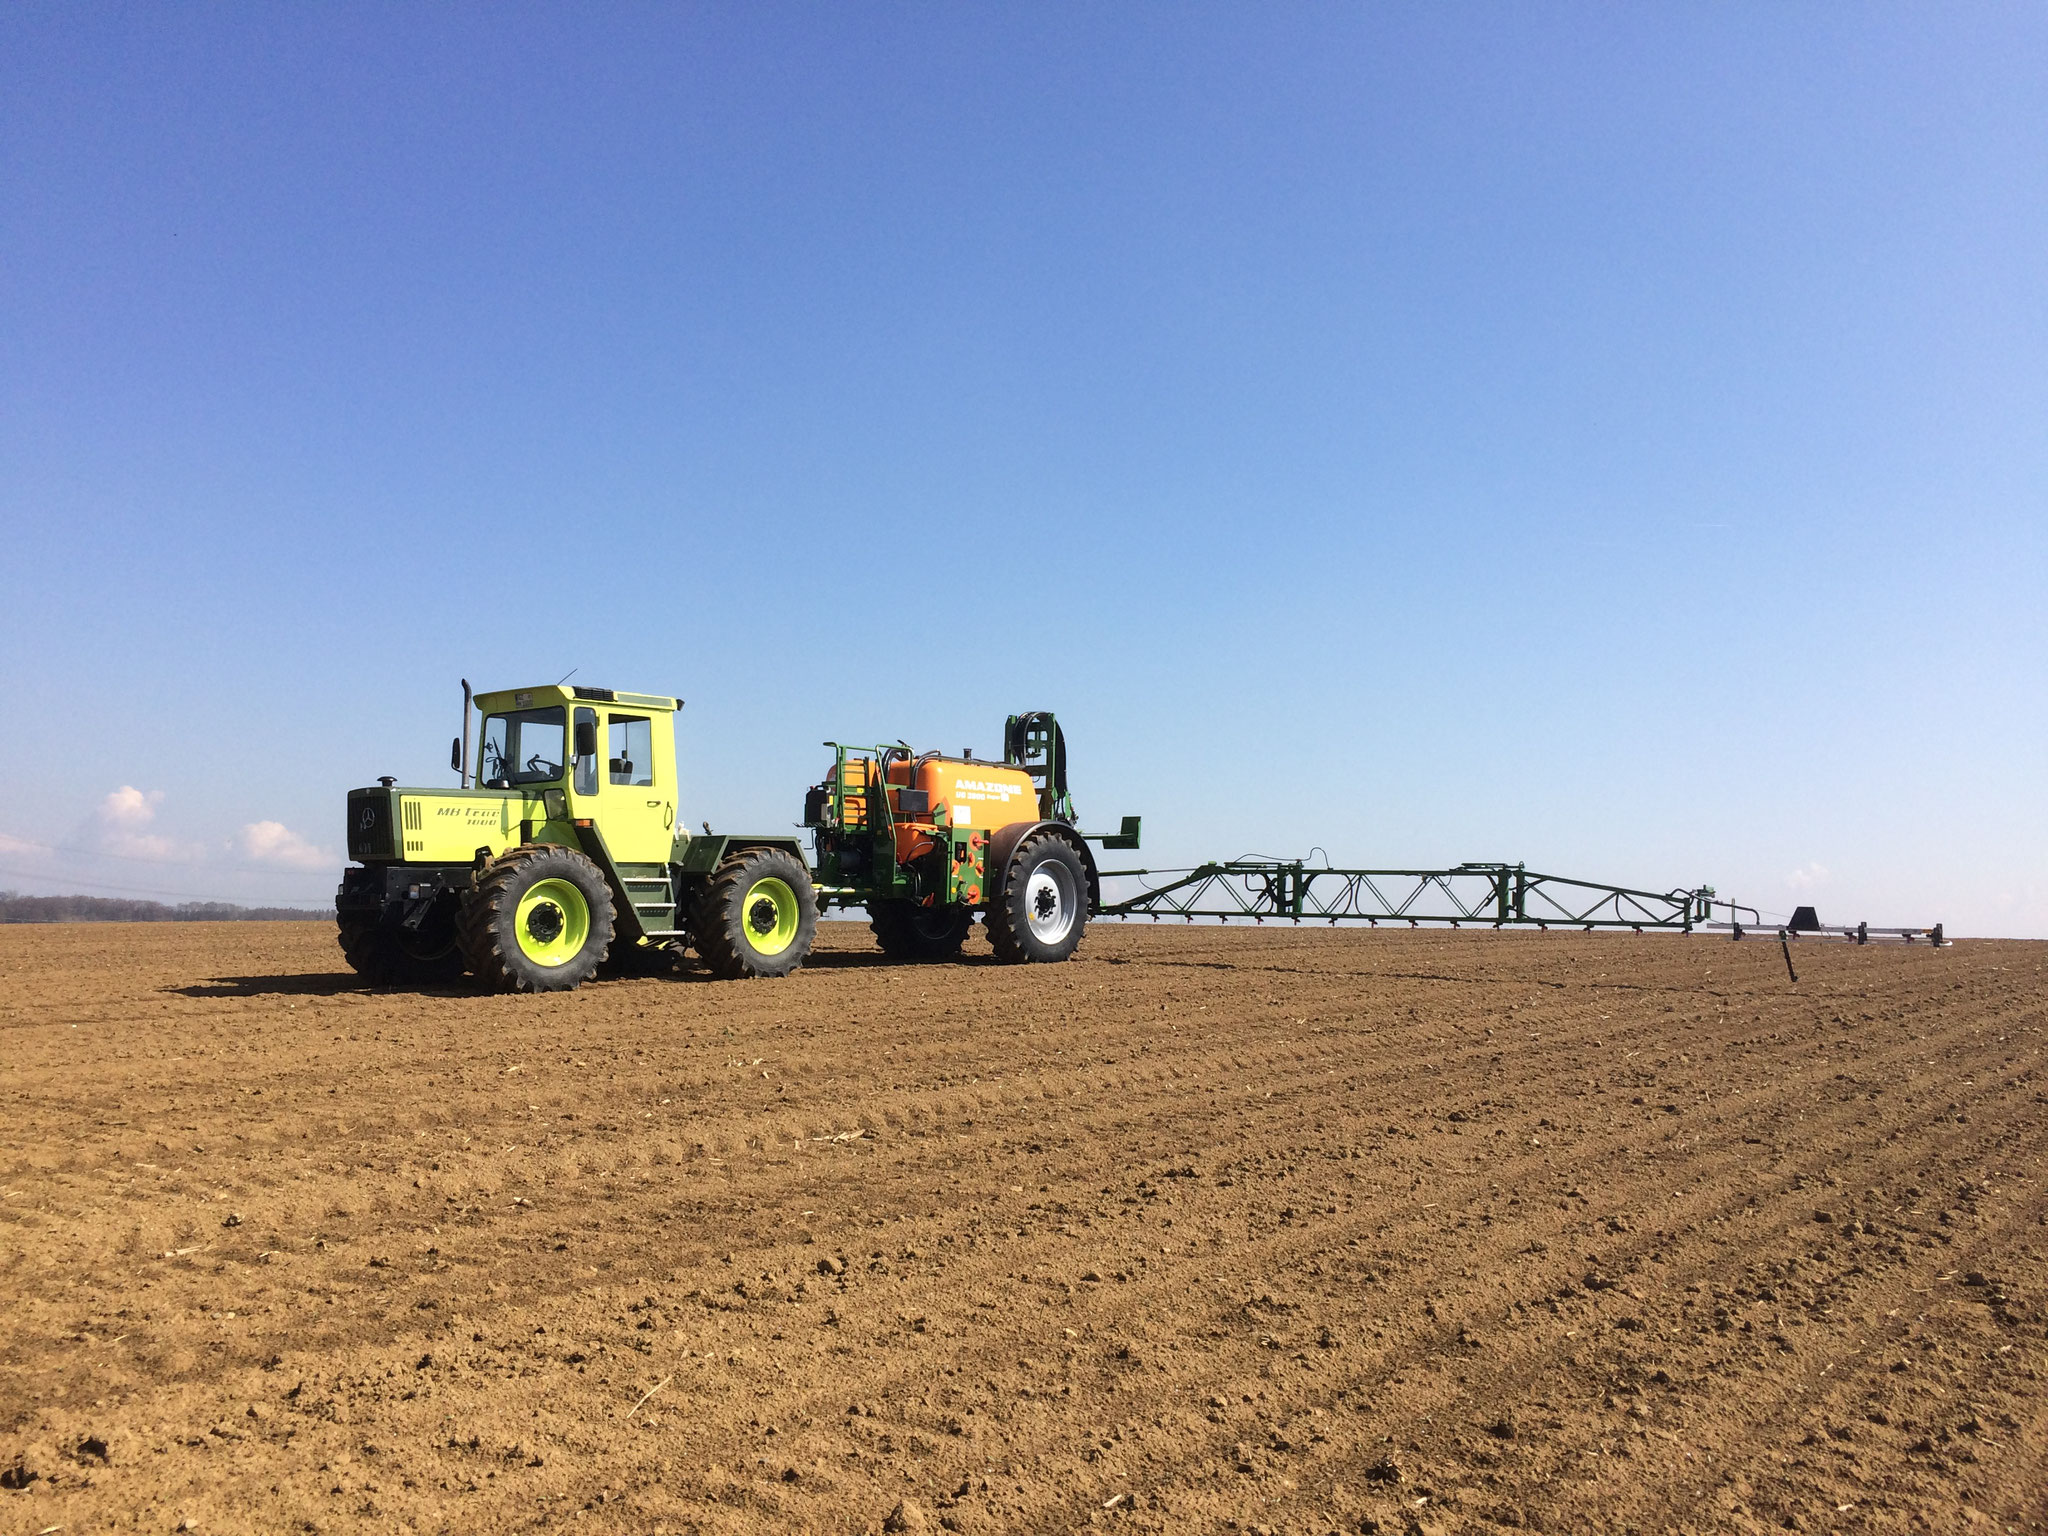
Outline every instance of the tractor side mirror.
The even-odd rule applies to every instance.
[[[585,720],[576,723],[574,733],[575,755],[579,758],[594,757],[598,752],[596,722]]]
[[[452,739],[450,766],[451,770],[459,771],[463,768],[462,757],[462,741],[459,736]]]

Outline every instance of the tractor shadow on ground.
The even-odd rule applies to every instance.
[[[439,998],[481,997],[488,995],[466,978],[449,986],[374,985],[347,971],[288,975],[212,977],[194,984],[162,988],[163,993],[194,998],[329,997],[353,993],[400,993]],[[923,966],[989,967],[998,963],[992,954],[968,955],[942,960],[901,960],[878,951],[813,953],[804,960],[803,970],[890,969]],[[599,973],[588,985],[603,986],[620,982],[657,981],[674,984],[713,983],[719,979],[700,967],[692,965],[674,970],[644,975]]]
[[[437,996],[456,995],[464,989],[457,987],[374,987],[352,972],[287,975],[214,977],[193,985],[163,988],[163,992],[194,998],[250,998],[270,996],[304,996],[327,997],[350,993],[381,991],[406,991]]]

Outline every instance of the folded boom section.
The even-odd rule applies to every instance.
[[[1100,915],[1107,917],[1228,921],[1243,918],[1265,921],[1426,925],[1721,933],[1739,939],[1751,933],[1800,938],[1947,943],[1942,928],[1824,927],[1804,907],[1786,924],[1767,923],[1756,908],[1718,898],[1712,886],[1656,892],[1539,873],[1519,864],[1468,862],[1449,869],[1346,869],[1286,860],[1244,858],[1187,868],[1104,871]]]
[[[1537,873],[1519,864],[1471,863],[1440,870],[1338,869],[1294,861],[1240,859],[1187,869],[1104,872],[1104,882],[1159,881],[1129,895],[1121,882],[1117,899],[1104,898],[1102,915],[1304,921],[1509,926],[1691,930],[1712,920],[1717,908],[1734,913],[1730,903],[1715,901],[1713,889],[1646,891]]]

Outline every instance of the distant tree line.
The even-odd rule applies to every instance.
[[[75,895],[35,896],[0,890],[0,924],[19,923],[199,921],[307,921],[331,915],[328,911],[286,907],[246,907],[220,902],[197,902],[172,905],[146,900]]]

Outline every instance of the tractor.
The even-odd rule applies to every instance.
[[[828,904],[865,907],[880,948],[892,957],[911,961],[958,956],[978,912],[999,961],[1053,962],[1066,960],[1080,943],[1089,915],[1100,906],[1100,876],[1088,842],[1116,850],[1139,847],[1140,817],[1125,817],[1117,834],[1080,833],[1069,789],[1064,735],[1054,715],[1040,710],[1007,718],[1002,761],[912,751],[905,743],[865,748],[826,742],[836,755],[830,773],[807,795],[804,820],[814,835],[819,893]]]
[[[475,694],[463,683],[463,732],[450,744],[457,789],[402,788],[389,776],[347,795],[347,868],[335,902],[340,944],[350,966],[375,984],[448,984],[467,971],[490,991],[535,992],[575,989],[605,965],[617,973],[670,967],[689,947],[716,978],[783,977],[801,966],[813,943],[821,902],[865,907],[885,954],[922,960],[957,954],[978,911],[1001,960],[1060,961],[1072,953],[1100,896],[1098,874],[1067,791],[1064,741],[1054,716],[1043,712],[1010,717],[1003,763],[912,752],[901,744],[865,750],[839,747],[832,772],[805,802],[819,861],[814,875],[794,834],[690,834],[679,824],[673,725],[677,698],[562,684]],[[1126,817],[1121,833],[1092,839],[1112,848],[1137,848],[1139,819]],[[471,724],[483,715],[471,772]]]
[[[796,835],[691,835],[678,824],[673,719],[680,699],[582,686],[542,686],[474,695],[482,720],[475,773],[470,772],[471,691],[464,682],[463,732],[450,747],[459,789],[404,789],[389,777],[347,795],[347,850],[351,861],[336,895],[339,941],[350,966],[379,984],[448,984],[467,970],[490,991],[533,992],[575,989],[605,964],[621,972],[670,965],[687,942],[714,976],[729,979],[784,976],[803,963],[819,916],[813,884]]]

